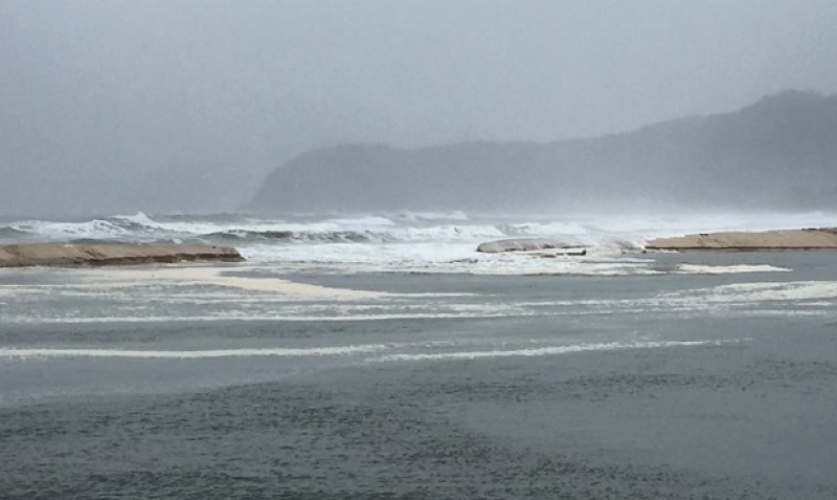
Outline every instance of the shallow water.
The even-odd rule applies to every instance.
[[[830,253],[779,254],[669,254],[640,256],[655,274],[604,276],[499,276],[472,274],[338,273],[263,264],[178,268],[146,266],[124,270],[0,269],[0,471],[0,497],[13,498],[837,498],[837,400],[837,264]],[[682,265],[755,271],[728,273],[678,273]]]

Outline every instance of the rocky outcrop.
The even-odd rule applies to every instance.
[[[482,243],[477,248],[477,252],[484,253],[528,252],[559,249],[569,250],[574,249],[578,254],[581,250],[579,245],[550,239],[506,239]]]
[[[819,228],[821,229],[779,230],[763,232],[736,232],[704,233],[672,238],[662,238],[649,241],[646,246],[646,250],[690,251],[701,250],[728,251],[764,251],[787,250],[837,250],[837,228]]]
[[[21,244],[0,246],[0,267],[53,266],[108,266],[131,265],[151,263],[169,263],[207,261],[239,262],[244,260],[236,249],[229,247],[194,244],[156,244],[134,243],[114,243],[108,242],[87,244],[52,243]]]

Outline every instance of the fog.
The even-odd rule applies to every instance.
[[[0,11],[0,215],[62,215],[146,211],[151,212],[230,211],[246,204],[273,168],[308,150],[348,143],[372,143],[411,147],[489,140],[543,141],[614,133],[683,116],[735,110],[786,88],[837,92],[837,4],[831,0],[786,2],[777,0],[657,1],[269,1],[146,1],[140,2],[3,0]]]

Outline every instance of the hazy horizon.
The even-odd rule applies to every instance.
[[[783,2],[725,1],[693,2],[458,2],[376,1],[262,2],[57,2],[10,0],[0,3],[0,209],[0,216],[100,214],[138,210],[168,212],[223,212],[245,204],[271,170],[304,151],[347,143],[380,143],[404,148],[470,141],[544,141],[615,133],[685,116],[730,112],[787,88],[830,94],[837,92],[837,4],[825,1]]]

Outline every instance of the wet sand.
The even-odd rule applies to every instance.
[[[295,282],[270,276],[244,275],[230,275],[232,268],[207,265],[185,265],[181,266],[157,266],[123,269],[92,270],[82,277],[84,284],[101,287],[147,286],[151,284],[181,286],[212,285],[250,291],[273,293],[278,294],[289,300],[339,300],[372,299],[381,297],[385,293],[322,286]]]
[[[837,250],[837,228],[821,228],[817,229],[779,230],[760,232],[732,232],[702,233],[670,238],[660,238],[649,241],[646,245],[646,250],[690,251],[695,250],[740,251],[806,250]]]
[[[161,244],[104,242],[100,243],[41,243],[6,245],[0,246],[0,267],[57,266],[108,266],[131,265],[150,263],[169,263],[203,261],[216,261],[235,262],[244,260],[236,249],[229,247],[195,244]]]

